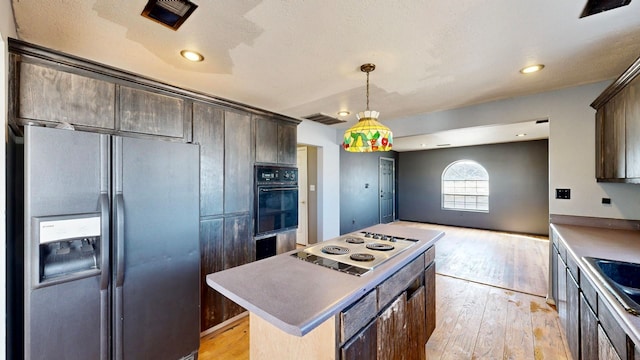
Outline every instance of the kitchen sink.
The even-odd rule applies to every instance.
[[[603,279],[608,289],[618,300],[625,308],[629,312],[637,316],[640,316],[640,264],[611,260],[589,257],[583,257],[587,262]]]

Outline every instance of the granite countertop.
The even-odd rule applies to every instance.
[[[636,346],[640,346],[640,317],[629,314],[608,290],[598,276],[582,257],[592,257],[636,263],[640,263],[640,231],[626,230],[618,230],[572,225],[550,224],[560,236],[560,240],[565,244],[568,252],[576,260],[582,275],[587,275],[595,286],[600,297],[616,318]]]
[[[396,225],[381,224],[360,230],[420,240],[415,245],[400,253],[363,276],[351,275],[299,260],[289,255],[300,249],[237,267],[207,275],[206,280],[208,285],[233,301],[287,333],[297,336],[303,336],[331,317],[350,305],[430,247],[443,236],[444,232]]]

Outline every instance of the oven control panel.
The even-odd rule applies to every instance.
[[[256,166],[256,180],[257,184],[297,184],[298,169],[289,167],[265,166],[259,165],[261,166]]]

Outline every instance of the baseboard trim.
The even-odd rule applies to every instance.
[[[224,332],[229,329],[235,326],[239,322],[249,315],[248,310],[242,313],[223,322],[200,333],[201,338],[209,335],[214,336]]]

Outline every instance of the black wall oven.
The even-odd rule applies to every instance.
[[[258,236],[297,228],[298,224],[298,185],[297,180],[298,172],[297,168],[257,165],[255,169],[255,209],[256,213],[255,230],[255,235]]]

